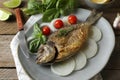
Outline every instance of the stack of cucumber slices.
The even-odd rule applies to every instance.
[[[98,43],[99,41],[102,37],[102,33],[100,29],[98,27],[94,26],[92,27],[91,28],[91,35],[90,33],[89,38],[86,42],[83,47],[78,54],[68,60],[58,63],[55,63],[51,65],[51,71],[56,74],[60,76],[66,76],[70,74],[74,71],[78,71],[83,69],[87,64],[89,59],[93,58],[97,53],[98,49]]]

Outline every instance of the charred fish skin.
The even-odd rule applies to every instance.
[[[48,37],[48,42],[51,42],[54,43],[54,48],[56,48],[56,51],[57,51],[57,56],[55,57],[56,52],[54,52],[55,50],[53,49],[53,47],[49,46],[48,48],[52,48],[51,50],[53,50],[53,51],[51,51],[51,52],[53,52],[53,53],[48,53],[49,54],[48,56],[50,56],[50,57],[52,56],[52,58],[49,58],[49,60],[45,60],[46,55],[45,55],[46,53],[45,52],[43,53],[42,51],[41,53],[38,53],[39,55],[44,54],[44,57],[40,57],[39,56],[37,57],[39,60],[36,61],[38,63],[41,64],[41,63],[47,63],[51,61],[53,61],[53,62],[60,62],[60,61],[63,61],[78,53],[77,52],[80,50],[81,47],[82,47],[82,45],[84,45],[84,43],[88,37],[89,29],[93,24],[96,23],[101,17],[102,16],[102,12],[101,13],[97,13],[95,11],[91,12],[90,16],[87,19],[85,22],[82,23],[76,24],[75,25],[70,25],[71,26],[64,27],[53,33]],[[48,46],[48,44],[44,44],[43,47],[45,47]],[[61,33],[63,30],[65,33]],[[46,49],[49,50],[49,52],[50,52],[50,49]],[[50,55],[50,54],[54,54],[54,55]],[[39,50],[41,49],[41,46]],[[54,58],[54,61],[53,61],[53,58]],[[73,28],[71,29],[71,27]],[[61,36],[60,34],[62,34]],[[42,61],[43,58],[43,61]],[[43,48],[43,49],[45,49]],[[39,52],[39,51],[38,51]]]

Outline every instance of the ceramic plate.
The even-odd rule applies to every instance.
[[[36,64],[34,60],[34,56],[31,56],[31,57],[28,61],[25,57],[22,52],[20,48],[18,48],[18,52],[19,58],[23,67],[30,77],[35,80],[85,80],[89,79],[94,76],[102,70],[108,61],[113,50],[115,43],[115,38],[114,33],[111,26],[108,21],[104,18],[102,17],[96,24],[96,26],[100,28],[102,32],[103,35],[101,41],[98,42],[99,49],[98,53],[95,57],[88,60],[87,66],[83,69],[79,71],[74,72],[70,75],[65,77],[61,77],[57,75],[56,75],[52,72],[51,71],[49,66],[44,66]],[[90,12],[89,10],[82,9],[78,9],[78,10],[75,14],[78,18],[81,21],[85,21],[88,16],[89,16]],[[32,32],[32,28],[28,30],[26,34],[28,36],[26,37],[31,37],[30,36]],[[39,20],[39,23],[41,23],[41,20]]]

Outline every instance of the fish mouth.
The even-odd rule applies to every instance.
[[[43,43],[38,50],[36,59],[36,63],[39,64],[50,64],[54,63],[55,60],[58,54],[58,51],[54,43],[55,42],[49,41],[47,43],[43,45]]]

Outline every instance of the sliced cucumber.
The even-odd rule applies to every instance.
[[[90,33],[89,37],[95,40],[95,41],[99,41],[102,37],[102,33],[100,29],[98,27],[94,26],[92,28],[91,26]]]
[[[77,55],[74,56],[76,57],[74,57],[76,65],[74,70],[80,70],[85,67],[87,62],[87,58],[85,54],[84,53],[80,51]]]
[[[51,71],[56,74],[60,76],[66,76],[72,73],[75,67],[75,62],[73,58],[69,58],[71,59],[61,62],[52,64],[51,67]]]
[[[87,58],[91,58],[95,56],[97,54],[98,48],[96,41],[92,39],[90,39],[87,41],[86,42],[83,47],[82,50],[84,54],[85,52],[85,54]]]

